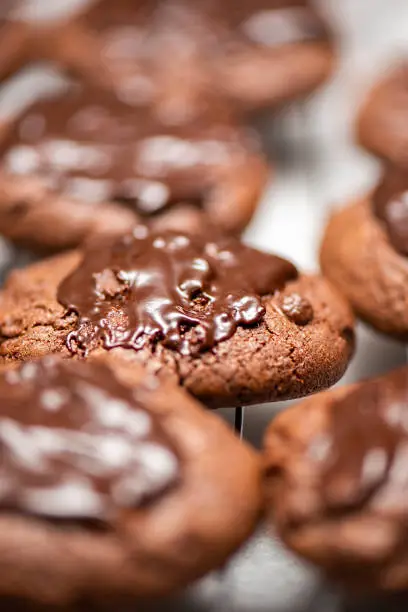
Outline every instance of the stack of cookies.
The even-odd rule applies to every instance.
[[[221,568],[266,516],[289,547],[325,569],[329,577],[349,585],[396,589],[408,586],[404,461],[408,396],[408,369],[353,388],[321,393],[277,418],[267,431],[263,456],[241,441],[215,410],[293,399],[324,391],[342,378],[354,351],[354,311],[381,331],[405,339],[408,325],[405,293],[407,243],[403,133],[398,140],[388,119],[387,105],[403,98],[403,72],[374,93],[362,116],[360,133],[365,143],[388,160],[383,182],[373,194],[332,217],[322,247],[322,275],[302,273],[290,260],[248,246],[239,238],[254,214],[270,171],[257,135],[249,125],[249,116],[304,96],[326,79],[333,66],[333,45],[327,24],[307,0],[115,0],[94,0],[63,20],[36,22],[24,15],[24,2],[4,2],[0,8],[0,74],[3,79],[35,61],[50,63],[64,74],[64,85],[57,94],[41,97],[0,125],[0,235],[36,255],[35,263],[9,273],[0,294],[0,386],[3,396],[0,418],[0,604],[37,610],[113,609],[177,591],[213,570]]]

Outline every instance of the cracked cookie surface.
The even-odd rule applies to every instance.
[[[264,310],[261,319],[254,325],[238,326],[231,336],[196,354],[183,354],[159,342],[145,345],[136,350],[121,347],[109,348],[99,342],[89,354],[90,359],[104,353],[111,361],[130,364],[143,362],[152,371],[172,378],[210,407],[231,406],[299,397],[327,387],[335,383],[344,372],[353,352],[353,317],[347,304],[332,286],[321,277],[300,275],[272,294],[259,296]],[[79,327],[78,314],[69,310],[58,301],[57,294],[60,284],[77,269],[81,261],[81,252],[71,252],[35,264],[11,274],[0,296],[0,355],[4,367],[51,353],[58,353],[67,358],[84,358],[68,350],[67,341],[68,335]],[[313,318],[305,324],[302,299],[307,302]]]

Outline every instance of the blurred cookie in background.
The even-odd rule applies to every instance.
[[[280,535],[289,547],[324,570],[331,579],[353,589],[397,591],[408,589],[408,543],[407,539],[408,509],[406,495],[407,461],[408,368],[405,367],[377,379],[317,395],[279,415],[270,425],[264,440],[265,484],[269,516]]]
[[[219,36],[219,47],[215,81],[220,83],[220,90],[241,109],[247,111],[274,108],[310,93],[330,76],[334,63],[334,50],[332,33],[328,24],[318,12],[312,2],[305,0],[243,0],[239,2],[232,0],[221,3],[214,0],[197,0],[200,5],[223,30]]]
[[[363,146],[387,162],[407,170],[408,166],[408,61],[402,61],[400,65],[391,70],[380,82],[376,84],[369,94],[360,112],[357,126],[358,138]]]
[[[20,603],[28,604],[40,612],[59,605],[63,609],[77,609],[76,604],[91,605],[104,602],[104,609],[114,609],[141,597],[154,597],[178,590],[222,564],[254,530],[260,514],[260,472],[258,458],[221,420],[204,410],[181,389],[159,381],[143,369],[132,369],[132,388],[128,387],[126,367],[114,373],[103,363],[68,362],[51,357],[6,372],[0,378],[2,402],[0,411],[1,469],[4,486],[0,493],[0,603],[13,609]]]
[[[218,231],[239,234],[250,221],[267,180],[269,170],[263,158],[257,136],[249,129],[238,126],[222,108],[214,108],[198,121],[180,126],[165,126],[146,108],[135,107],[118,100],[112,92],[69,83],[61,91],[36,101],[10,121],[3,121],[0,148],[2,159],[0,167],[0,233],[17,244],[38,251],[55,251],[77,246],[94,233],[118,233],[127,231],[138,222],[142,221],[157,227],[200,232],[205,225],[213,225]]]
[[[134,105],[151,107],[163,123],[176,124],[190,121],[219,99],[227,100],[236,109],[245,112],[274,107],[309,93],[324,81],[331,73],[334,57],[330,31],[323,19],[309,3],[301,0],[254,0],[218,2],[214,0],[165,0],[161,2],[150,0],[135,3],[130,0],[100,0],[95,2],[61,31],[55,30],[55,41],[51,46],[54,59],[96,84],[113,89],[119,98]]]
[[[19,12],[24,5],[24,1],[12,0],[1,0],[0,5],[0,79],[7,77],[30,61],[31,33],[31,29],[30,25],[27,21],[20,17]]]
[[[363,198],[333,213],[326,228],[320,252],[320,260],[323,273],[343,294],[350,302],[358,315],[376,329],[403,341],[408,339],[408,202],[407,194],[408,182],[404,171],[393,168],[389,168],[377,189]]]

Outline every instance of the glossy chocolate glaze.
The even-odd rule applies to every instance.
[[[231,337],[238,327],[258,324],[263,318],[265,311],[261,296],[272,294],[297,276],[296,268],[286,260],[249,248],[233,238],[203,235],[194,237],[173,232],[151,233],[143,226],[138,226],[133,233],[115,242],[102,244],[88,251],[79,267],[59,287],[58,298],[61,303],[79,316],[78,328],[69,336],[68,345],[72,351],[87,352],[102,342],[106,348],[120,347],[140,349],[149,343],[161,342],[165,346],[184,354],[195,354]]]
[[[403,368],[378,379],[364,383],[331,405],[330,424],[324,444],[327,450],[323,462],[322,494],[328,507],[334,510],[353,508],[365,503],[385,503],[400,492],[407,482],[406,460],[407,456],[408,398],[408,368]]]
[[[0,379],[1,404],[0,409],[0,459],[1,473],[0,508],[52,518],[67,519],[110,521],[123,509],[136,507],[155,498],[176,482],[179,474],[178,457],[153,414],[148,411],[142,389],[132,391],[120,384],[106,367],[94,364],[64,361],[50,357],[41,361],[27,363],[18,369],[6,372]]]
[[[164,127],[148,110],[129,106],[108,93],[87,87],[73,86],[56,98],[37,101],[13,126],[2,146],[3,166],[7,172],[21,176],[38,176],[51,189],[62,195],[91,204],[106,201],[116,201],[130,207],[141,215],[149,217],[176,203],[187,202],[200,206],[218,184],[218,173],[246,157],[250,140],[243,142],[238,130],[214,116],[212,123],[200,122],[176,128]]]
[[[374,193],[373,198],[373,209],[375,214],[384,224],[391,242],[397,251],[406,256],[408,255],[408,173],[404,169],[400,169],[396,167],[389,167],[385,173],[382,181]]]

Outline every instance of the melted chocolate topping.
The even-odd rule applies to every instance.
[[[388,169],[381,183],[376,190],[373,197],[373,201],[374,213],[384,224],[387,230],[389,238],[395,249],[403,255],[408,256],[408,172],[394,167]]]
[[[408,368],[403,368],[379,379],[362,384],[332,406],[330,429],[328,433],[328,453],[324,460],[323,486],[322,490],[327,506],[334,509],[339,508],[355,507],[366,502],[381,489],[400,487],[407,484],[406,467],[408,408]]]
[[[160,342],[165,346],[185,354],[195,354],[231,337],[239,326],[255,325],[262,320],[265,312],[261,296],[272,294],[297,276],[296,268],[285,260],[250,248],[231,238],[191,237],[172,232],[150,234],[144,226],[138,226],[133,234],[111,244],[100,245],[86,254],[83,262],[59,287],[58,298],[61,303],[79,316],[78,328],[68,338],[69,350],[89,352],[101,341],[106,348],[120,347],[140,349],[148,343]]]
[[[283,297],[281,301],[281,309],[288,318],[296,324],[300,326],[307,325],[312,320],[314,315],[313,308],[310,302],[297,293],[294,293]]]
[[[51,357],[38,362],[27,363],[19,369],[7,372],[0,379],[1,404],[0,409],[0,470],[1,476],[0,507],[52,518],[65,519],[112,521],[121,509],[136,507],[158,496],[176,481],[179,471],[178,458],[156,419],[145,407],[143,391],[139,389],[133,392],[120,384],[106,367],[94,364],[65,362]]]
[[[180,201],[186,201],[201,205],[211,190],[217,187],[217,172],[242,161],[253,144],[250,138],[244,142],[238,131],[223,121],[210,123],[203,122],[176,128],[163,128],[148,110],[128,106],[106,92],[73,85],[67,92],[55,98],[37,101],[16,123],[2,147],[4,168],[9,172],[19,175],[35,175],[41,178],[49,188],[67,197],[93,204],[105,201],[118,201],[130,207],[141,215],[151,216]]]

